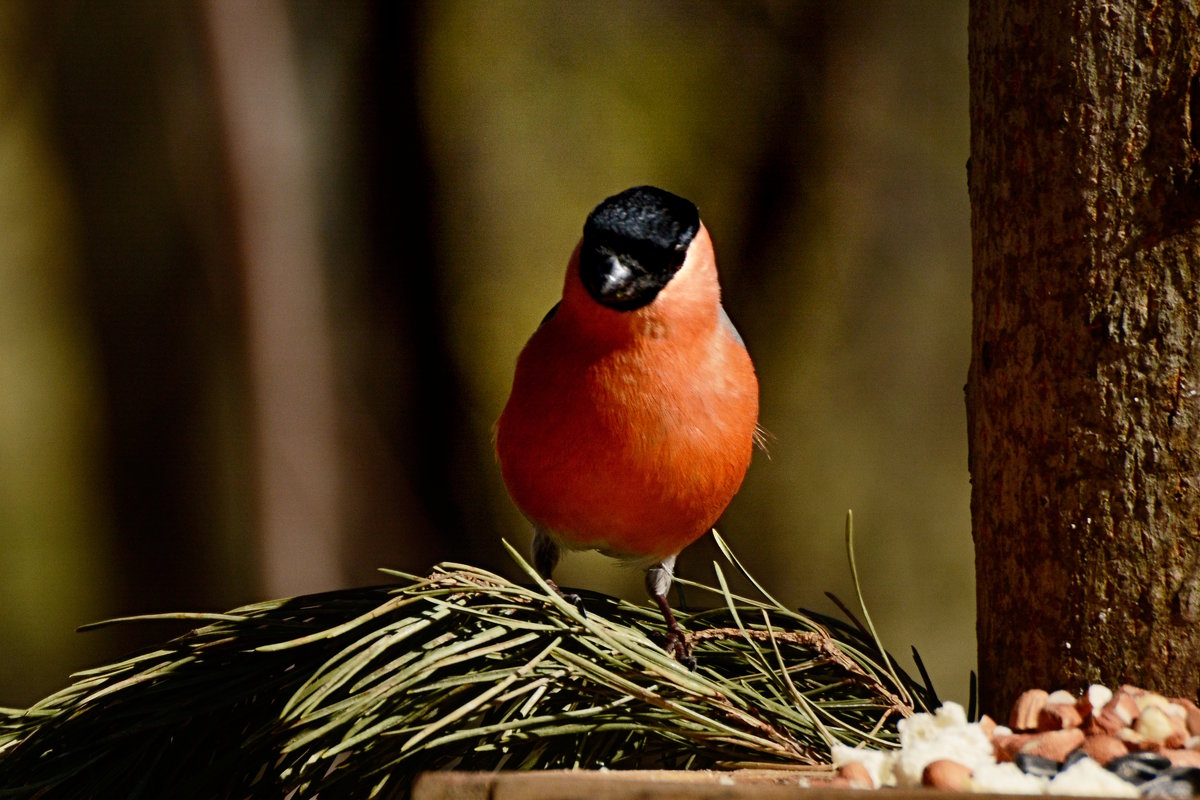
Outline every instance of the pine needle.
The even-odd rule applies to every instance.
[[[203,625],[155,649],[74,675],[74,683],[27,709],[0,709],[0,798],[43,793],[55,797],[205,798],[310,796],[405,797],[417,772],[431,769],[630,768],[708,768],[746,764],[790,768],[827,763],[831,744],[895,746],[895,721],[923,707],[932,690],[901,672],[881,646],[865,612],[867,631],[824,616],[786,609],[757,583],[718,537],[721,553],[762,596],[750,599],[733,593],[716,564],[717,587],[684,582],[715,597],[717,608],[677,614],[690,638],[699,667],[690,672],[661,651],[665,628],[656,610],[583,591],[586,615],[551,589],[512,547],[509,553],[534,584],[521,585],[470,565],[441,564],[425,577],[392,572],[398,583],[253,604],[224,614],[154,615],[140,619],[189,619]]]

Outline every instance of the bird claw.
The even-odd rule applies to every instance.
[[[560,594],[563,599],[575,606],[580,613],[582,617],[586,619],[588,615],[581,596],[575,593],[563,593],[560,589]]]
[[[677,628],[668,631],[662,648],[674,659],[689,670],[694,671],[696,667],[696,662],[691,645],[688,640],[686,634],[681,630]]]
[[[563,599],[575,606],[576,608],[585,619],[587,618],[587,612],[582,600],[581,596],[575,593],[570,593],[564,592],[552,579],[546,579],[546,583]]]

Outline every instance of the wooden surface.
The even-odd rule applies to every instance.
[[[477,772],[431,772],[422,774],[413,786],[412,800],[865,800],[864,790],[830,787],[822,780],[830,774],[828,770],[798,771],[761,770],[719,771],[576,771]],[[966,797],[960,793],[922,788],[906,789],[888,788],[885,800],[944,800]],[[975,794],[969,796],[978,800],[1030,800],[1028,795]],[[814,785],[807,786],[810,777]]]
[[[434,772],[422,774],[414,785],[412,800],[742,800],[749,797],[758,800],[779,800],[795,798],[810,776],[827,777],[829,770],[812,771],[744,770],[735,772],[697,771],[624,771],[565,770],[529,772]],[[819,790],[820,797],[841,797],[852,790],[830,789]]]

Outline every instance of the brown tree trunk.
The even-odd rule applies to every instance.
[[[1190,4],[1099,0],[972,0],[970,18],[971,153],[969,171],[974,263],[972,357],[967,391],[973,526],[976,550],[980,687],[983,711],[1002,714],[1017,693],[1028,687],[1079,689],[1091,682],[1132,683],[1195,698],[1200,680],[1200,296],[1200,25]]]

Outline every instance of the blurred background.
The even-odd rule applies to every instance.
[[[46,1],[0,3],[0,705],[21,706],[64,684],[69,673],[179,631],[156,623],[75,634],[74,626],[119,614],[224,609],[259,599],[386,581],[378,566],[421,572],[447,558],[519,575],[499,540],[527,545],[529,530],[504,493],[489,443],[519,349],[560,292],[563,268],[589,210],[603,198],[640,182],[660,185],[696,201],[716,243],[727,307],[756,359],[771,457],[757,454],[743,489],[718,527],[757,578],[785,602],[830,613],[827,590],[854,604],[843,543],[843,515],[852,507],[864,596],[883,639],[904,661],[915,644],[943,696],[964,701],[974,657],[974,603],[963,397],[970,334],[966,2],[699,0],[341,2]],[[572,555],[558,579],[643,601],[641,577],[599,557]],[[707,539],[684,553],[680,574],[710,582],[716,550]]]

